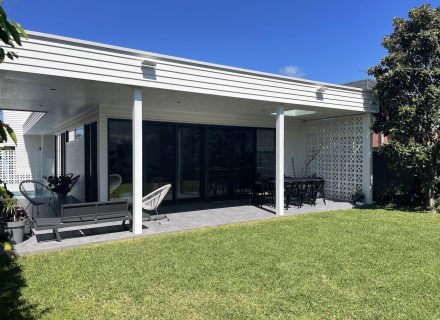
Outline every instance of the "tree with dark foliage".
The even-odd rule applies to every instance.
[[[370,68],[369,73],[376,78],[377,83],[373,91],[381,108],[372,127],[374,132],[383,134],[389,137],[389,142],[380,147],[379,152],[384,155],[395,168],[408,168],[417,176],[423,196],[423,205],[428,209],[433,206],[436,188],[440,182],[440,7],[432,8],[429,4],[414,8],[409,14],[408,19],[398,18],[393,19],[394,30],[392,34],[384,38],[383,45],[389,52],[382,60],[379,65]]]
[[[0,0],[0,38],[3,43],[7,46],[13,49],[17,45],[22,46],[21,37],[28,38],[26,33],[19,23],[10,20],[7,15],[2,5],[3,1]],[[17,143],[16,136],[13,130],[9,125],[4,123],[0,119],[0,142],[6,142],[9,135],[16,145]],[[16,52],[2,48],[0,48],[0,64],[4,61],[6,57],[13,60],[19,57]]]

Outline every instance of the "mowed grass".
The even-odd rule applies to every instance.
[[[440,318],[440,215],[379,210],[348,210],[288,217],[259,222],[227,226],[90,246],[58,252],[18,258],[18,263],[26,284],[21,291],[23,302],[33,306],[31,313],[38,314],[37,318],[50,319],[434,319]]]

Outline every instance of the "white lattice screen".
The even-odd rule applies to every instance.
[[[38,170],[33,168],[39,168],[40,163],[38,157],[30,156],[31,159],[34,159],[33,163],[27,164],[28,163],[23,163],[23,159],[17,159],[17,151],[13,149],[9,149],[3,150],[0,149],[0,180],[9,185],[19,184],[21,181],[26,180],[34,179],[35,178],[31,171]]]
[[[318,120],[307,122],[305,126],[307,143],[306,146],[306,162],[314,158],[310,163],[308,170],[308,174],[315,174],[325,179],[326,183],[326,196],[333,199],[350,200],[354,190],[362,190],[363,164],[363,120],[362,116],[354,116],[322,120]]]

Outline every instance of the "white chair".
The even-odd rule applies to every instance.
[[[151,217],[151,220],[159,220],[165,218],[169,221],[168,216],[167,218],[166,214],[160,215],[158,213],[158,208],[162,202],[164,198],[170,189],[171,188],[171,184],[167,184],[152,192],[146,196],[142,199],[142,204],[143,210],[148,211],[155,211],[156,215],[153,217]]]
[[[109,194],[112,195],[115,190],[121,185],[122,181],[122,177],[118,174],[112,174],[110,175],[109,176]]]

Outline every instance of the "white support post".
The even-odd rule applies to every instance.
[[[40,135],[40,176],[42,179],[45,175],[45,152],[44,135]]]
[[[142,100],[143,100],[141,88],[133,88],[132,128],[133,142],[132,154],[133,162],[133,175],[132,179],[133,183],[133,208],[132,212],[133,216],[133,234],[137,235],[142,234],[142,181],[143,177],[142,172]]]
[[[362,187],[365,198],[365,204],[371,204],[373,199],[373,193],[372,186],[373,182],[372,161],[372,136],[371,125],[374,117],[370,114],[365,114],[363,117],[363,148],[362,152],[363,156],[362,167],[363,165]]]
[[[108,119],[102,105],[99,105],[98,118],[98,169],[99,185],[98,183],[99,201],[103,202],[109,200],[108,191],[108,175],[110,174],[108,170],[108,151],[107,147],[108,137]]]
[[[275,203],[277,215],[284,215],[284,106],[278,106],[276,110],[276,178],[275,193],[276,199]]]

